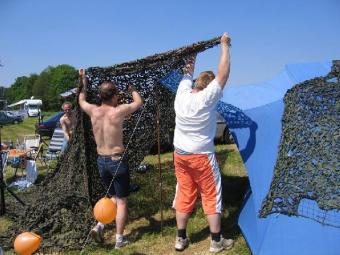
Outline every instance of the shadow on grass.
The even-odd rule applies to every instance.
[[[129,238],[133,239],[133,241],[137,241],[143,239],[143,235],[152,233],[157,234],[161,234],[161,224],[160,220],[156,220],[155,218],[151,217],[147,217],[146,219],[149,223],[148,225],[140,227],[133,229],[129,235]],[[163,220],[163,229],[167,228],[168,227],[172,227],[176,226],[176,221],[175,217],[174,217]],[[164,231],[163,233],[167,230],[162,230]]]
[[[235,151],[235,148],[223,148],[223,149],[216,152],[216,156],[218,163],[220,167],[224,166],[228,162],[228,158],[229,158],[231,153],[238,153],[236,149]],[[237,162],[233,162],[231,163],[235,163]]]
[[[160,220],[157,220],[152,216],[160,211],[159,185],[158,181],[157,170],[154,165],[151,170],[146,174],[144,174],[144,178],[140,180],[142,187],[139,194],[135,194],[131,200],[131,208],[132,214],[130,218],[133,220],[140,218],[145,218],[148,222],[147,226],[138,227],[132,230],[130,235],[136,241],[142,238],[144,234],[160,232]],[[223,203],[226,208],[222,216],[222,229],[221,229],[223,236],[234,239],[239,236],[241,232],[238,226],[237,221],[241,205],[242,205],[244,196],[249,185],[248,177],[228,176],[222,176],[222,195]],[[168,170],[163,172],[163,208],[168,209],[172,207],[172,200],[175,193],[176,180],[172,168],[165,168]],[[207,238],[211,234],[207,224],[206,227],[197,232],[190,234],[191,243],[199,242]],[[176,228],[176,221],[175,217],[164,219],[163,223],[163,227]],[[196,207],[191,217],[192,218],[197,216],[198,211]],[[196,205],[201,206],[200,201]],[[205,217],[202,213],[202,217],[205,218]]]
[[[241,208],[243,201],[244,196],[249,186],[249,182],[247,177],[222,176],[222,196],[223,204],[225,208],[222,215],[222,221],[221,232],[224,237],[234,239],[240,235],[241,233],[237,223],[239,212]],[[207,238],[210,234],[208,224],[205,228],[198,232],[192,234],[190,238],[192,243],[199,242]]]

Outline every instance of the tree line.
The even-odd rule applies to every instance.
[[[60,109],[61,99],[59,94],[64,92],[77,86],[78,82],[78,71],[73,67],[69,65],[63,64],[55,67],[51,66],[48,67],[39,74],[32,74],[28,76],[23,76],[16,78],[15,82],[11,86],[5,90],[5,97],[8,103],[9,104],[14,103],[20,100],[24,99],[28,99],[32,97],[32,96],[36,99],[41,99],[43,102],[42,110],[49,111],[55,111]]]

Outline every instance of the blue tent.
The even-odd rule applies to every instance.
[[[325,76],[330,72],[332,64],[331,60],[319,63],[295,64],[287,65],[283,71],[273,79],[262,83],[239,86],[230,86],[225,89],[222,101],[236,108],[234,115],[225,116],[237,143],[248,173],[250,184],[250,189],[247,195],[239,217],[239,225],[253,254],[260,255],[294,255],[298,254],[319,255],[331,255],[340,254],[340,227],[331,226],[333,220],[340,221],[340,211],[325,212],[320,209],[315,202],[305,199],[299,204],[299,213],[305,217],[288,216],[281,214],[272,214],[263,219],[258,217],[262,202],[269,190],[277,157],[281,133],[281,120],[284,110],[283,98],[287,90],[299,83],[320,76]],[[302,208],[311,208],[309,212],[303,212]]]

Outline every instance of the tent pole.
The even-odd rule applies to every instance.
[[[163,236],[163,203],[162,184],[162,171],[161,167],[160,148],[160,116],[159,101],[159,97],[158,92],[156,98],[157,102],[157,135],[158,153],[158,159],[159,177],[160,196],[160,202],[161,220],[161,236]]]
[[[4,215],[6,211],[5,206],[4,185],[0,185],[0,216]],[[1,184],[3,181],[3,168],[2,151],[2,147],[1,142],[2,144],[1,137],[1,130],[2,126],[0,126],[0,180]]]

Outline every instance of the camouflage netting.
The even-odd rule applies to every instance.
[[[54,172],[40,185],[32,189],[23,199],[28,206],[23,209],[20,204],[12,203],[12,212],[15,217],[15,223],[3,236],[1,242],[7,249],[11,247],[14,237],[24,231],[34,231],[43,237],[42,250],[75,249],[81,248],[94,221],[92,214],[92,207],[97,200],[106,193],[101,183],[97,172],[96,159],[96,147],[89,118],[77,108],[77,122],[74,134],[64,155],[60,159]],[[87,74],[90,82],[87,93],[87,100],[92,103],[97,103],[98,85],[105,80],[110,80],[117,84],[120,91],[120,102],[130,102],[131,98],[126,92],[128,83],[134,85],[145,100],[144,107],[131,116],[124,124],[124,144],[126,145],[138,120],[140,120],[128,149],[129,163],[130,169],[134,170],[148,153],[150,149],[156,142],[156,121],[157,107],[159,107],[161,116],[160,126],[161,140],[165,138],[174,127],[175,114],[173,108],[174,94],[158,82],[173,70],[181,71],[184,65],[184,59],[190,55],[201,52],[218,44],[219,38],[214,39],[197,43],[193,45],[142,59],[105,68],[96,67],[87,69]]]
[[[288,215],[298,215],[311,218],[324,224],[340,227],[340,219],[338,215],[340,208],[340,133],[339,125],[340,121],[340,61],[333,61],[332,72],[327,76],[309,80],[295,86],[287,92],[284,99],[285,109],[282,124],[283,125],[278,157],[270,190],[266,198],[263,202],[259,217],[264,217],[273,213],[282,213]]]

